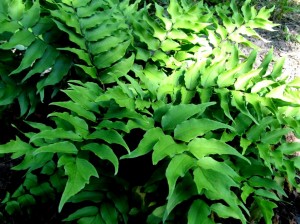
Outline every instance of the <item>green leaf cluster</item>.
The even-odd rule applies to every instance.
[[[62,221],[73,223],[133,223],[139,221],[143,223],[221,223],[231,219],[240,219],[242,223],[264,219],[264,223],[272,223],[273,209],[287,196],[281,179],[286,178],[289,187],[299,189],[297,172],[300,168],[299,158],[290,156],[299,149],[299,143],[285,143],[285,135],[291,131],[300,136],[299,121],[299,79],[289,81],[282,71],[284,59],[274,60],[272,48],[259,65],[255,66],[258,48],[248,40],[248,36],[261,38],[255,30],[259,28],[273,30],[274,24],[268,20],[272,9],[256,9],[246,0],[240,10],[235,1],[210,7],[201,1],[183,0],[170,0],[166,7],[157,3],[147,5],[140,1],[96,0],[52,0],[30,3],[20,0],[7,0],[0,3],[0,20],[4,24],[0,29],[0,50],[1,88],[0,98],[3,106],[8,106],[18,99],[22,115],[33,113],[36,105],[48,94],[55,94],[59,89],[64,96],[50,102],[51,112],[46,114],[47,119],[41,121],[25,120],[28,129],[9,142],[0,146],[0,154],[10,154],[12,158],[21,161],[13,170],[26,170],[24,181],[17,190],[3,201],[9,214],[36,203],[35,198],[40,197],[46,201],[59,198],[58,210],[63,213],[66,206],[77,208]],[[241,50],[241,45],[252,48],[252,52],[246,56]],[[19,64],[12,63],[17,56]],[[50,85],[51,93],[45,92]]]

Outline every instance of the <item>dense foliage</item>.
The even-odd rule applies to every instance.
[[[272,30],[275,25],[268,20],[272,9],[264,8],[257,10],[246,0],[240,10],[234,0],[227,4],[208,6],[203,1],[183,0],[170,0],[167,6],[156,3],[147,5],[143,1],[115,0],[49,0],[45,1],[1,0],[0,5],[0,100],[3,128],[15,120],[6,120],[5,115],[11,112],[17,113],[17,105],[22,124],[16,126],[17,134],[14,139],[0,145],[0,154],[10,154],[18,163],[12,170],[24,171],[24,179],[16,191],[8,193],[2,203],[10,216],[21,210],[30,212],[30,206],[59,198],[58,210],[66,213],[65,222],[90,223],[189,223],[212,223],[236,220],[245,223],[252,220],[272,223],[273,210],[279,201],[285,200],[285,186],[299,189],[296,171],[300,169],[300,157],[290,157],[299,147],[299,143],[286,143],[284,135],[292,131],[299,136],[300,78],[288,82],[288,75],[282,74],[283,59],[274,62],[271,49],[260,65],[256,66],[257,47],[248,40],[248,36],[261,38],[255,29],[260,28]],[[242,54],[241,45],[254,49],[249,55]]]

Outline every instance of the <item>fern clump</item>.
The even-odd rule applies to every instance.
[[[273,210],[286,195],[283,183],[287,182],[290,187],[299,190],[296,171],[300,169],[300,160],[289,156],[299,149],[299,143],[285,143],[284,135],[292,131],[299,136],[299,80],[287,81],[287,76],[282,73],[283,60],[273,61],[271,49],[259,66],[254,66],[258,48],[246,38],[252,36],[260,38],[256,28],[272,30],[275,25],[268,20],[272,9],[263,8],[258,11],[246,0],[240,11],[234,0],[230,3],[210,7],[201,1],[171,0],[165,8],[157,3],[144,5],[140,1],[96,0],[73,1],[69,0],[49,0],[42,5],[37,1],[28,7],[21,1],[6,0],[1,3],[1,19],[16,25],[1,27],[1,50],[13,57],[20,51],[19,66],[11,63],[9,69],[5,68],[3,61],[8,59],[1,57],[2,99],[7,100],[1,105],[10,105],[18,98],[22,115],[34,113],[34,101],[38,104],[48,86],[56,88],[68,83],[68,88],[60,90],[66,95],[65,99],[51,102],[52,113],[47,114],[47,121],[30,121],[30,115],[25,122],[29,130],[21,133],[13,140],[0,146],[0,154],[11,154],[12,158],[22,160],[13,170],[26,170],[24,181],[12,195],[8,194],[4,202],[6,211],[10,214],[36,203],[36,197],[47,201],[60,197],[58,211],[77,209],[65,217],[64,222],[91,223],[174,223],[218,223],[236,219],[243,223],[264,218],[265,223],[272,223]],[[241,45],[252,48],[250,55],[242,54]],[[11,81],[12,74],[18,78],[18,83]],[[29,80],[34,80],[35,86],[28,87]],[[10,88],[19,90],[9,95]],[[22,99],[28,97],[27,105]]]

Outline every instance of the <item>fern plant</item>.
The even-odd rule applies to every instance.
[[[260,28],[272,30],[275,25],[268,20],[272,9],[263,8],[258,11],[246,0],[240,11],[235,2],[209,7],[201,1],[171,0],[166,8],[159,5],[143,5],[140,1],[96,0],[75,1],[67,0],[49,0],[41,7],[37,1],[26,12],[21,1],[6,1],[1,7],[3,20],[12,19],[19,25],[12,30],[4,30],[1,34],[11,33],[1,44],[1,48],[13,56],[22,43],[21,63],[17,69],[9,71],[2,76],[10,78],[9,74],[22,78],[20,91],[24,91],[27,81],[35,74],[42,77],[31,90],[41,95],[46,85],[57,85],[64,78],[80,78],[68,81],[69,88],[62,90],[68,99],[51,103],[52,113],[48,114],[48,120],[40,122],[25,121],[30,131],[22,131],[16,139],[0,146],[0,154],[11,154],[11,158],[22,161],[12,169],[26,171],[24,181],[13,194],[8,194],[4,201],[6,211],[10,214],[36,203],[36,198],[50,200],[60,196],[58,211],[74,211],[66,215],[65,222],[90,223],[217,223],[236,219],[243,223],[264,219],[264,223],[272,223],[273,209],[287,196],[283,185],[286,181],[290,187],[299,190],[296,171],[300,168],[299,157],[289,158],[299,147],[299,143],[286,143],[283,136],[292,130],[299,136],[299,78],[288,82],[286,75],[282,74],[283,59],[278,60],[270,71],[273,60],[271,49],[259,66],[255,67],[257,47],[248,40],[247,35],[261,38],[254,29]],[[43,21],[43,16],[38,20],[25,16],[33,7],[45,10],[45,19],[53,27],[36,35],[32,30],[37,22],[23,29],[33,41],[25,43],[25,35],[13,42],[15,35],[23,30],[22,19]],[[41,48],[32,47],[35,41],[57,53],[50,66],[41,62],[46,54]],[[39,51],[41,58],[27,59],[31,48]],[[250,55],[244,55],[240,49],[241,44],[254,49]],[[19,17],[11,17],[13,3],[18,6]],[[17,97],[18,93],[11,98],[1,95],[11,103]],[[45,41],[60,36],[64,41]],[[56,62],[63,67],[55,72]],[[35,68],[39,64],[46,66],[39,70]],[[50,81],[54,77],[60,77],[56,82]]]

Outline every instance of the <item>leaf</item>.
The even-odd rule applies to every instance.
[[[19,196],[17,200],[19,204],[23,206],[21,207],[25,207],[27,206],[29,207],[36,204],[36,201],[34,197],[30,194],[25,194],[20,196]]]
[[[200,159],[208,155],[214,154],[223,155],[221,154],[230,155],[234,155],[250,163],[250,162],[247,158],[243,156],[235,149],[229,145],[219,140],[215,139],[195,138],[197,139],[192,140],[188,145],[189,152],[193,154],[197,159]]]
[[[49,105],[55,105],[63,108],[68,109],[73,112],[75,112],[77,115],[82,117],[88,120],[95,122],[96,120],[96,116],[91,112],[83,108],[80,104],[72,102],[73,101],[67,101],[63,102],[54,102]]]
[[[119,166],[119,162],[117,157],[113,151],[109,146],[102,144],[94,143],[90,143],[85,145],[80,149],[85,150],[87,150],[92,152],[101,159],[110,161],[113,165],[115,169],[115,175],[117,174]]]
[[[115,48],[110,50],[110,51],[105,52],[94,57],[94,63],[97,68],[100,69],[104,68],[109,67],[114,63],[123,58],[126,52],[126,51],[130,44],[130,41],[127,41],[120,44]]]
[[[79,134],[80,136],[85,138],[88,134],[89,132],[87,123],[82,119],[78,117],[68,114],[70,113],[64,112],[62,113],[58,112],[54,112],[50,114],[49,113],[48,117],[52,116],[57,117],[69,123],[74,127],[75,131],[75,133]]]
[[[261,212],[262,213],[266,224],[272,224],[272,218],[274,215],[273,209],[277,207],[278,206],[274,203],[268,200],[263,199],[260,197],[254,196],[255,201],[259,208]]]
[[[222,89],[215,89],[215,91],[218,95],[220,100],[221,107],[223,110],[225,115],[231,120],[233,120],[233,119],[230,113],[229,104],[230,101],[229,90],[224,88]]]
[[[279,151],[283,153],[283,154],[290,155],[294,154],[296,152],[300,151],[300,143],[298,142],[292,142],[290,143],[284,143],[280,144],[280,146],[275,150],[278,151]]]
[[[78,220],[77,223],[80,224],[106,224],[106,223],[102,218],[100,215],[100,214],[95,215],[97,216],[85,217],[84,217]]]
[[[57,48],[58,50],[63,51],[69,52],[73,53],[78,56],[78,58],[85,62],[88,66],[92,66],[92,62],[91,61],[90,56],[85,50],[73,48],[67,47],[63,47],[65,48]]]
[[[250,194],[251,194],[256,191],[255,190],[254,188],[249,186],[249,185],[245,183],[243,187],[242,188],[241,187],[242,191],[241,197],[244,203],[246,203],[246,201]]]
[[[292,131],[292,129],[286,128],[280,128],[278,129],[277,129],[267,132],[264,133],[261,138],[261,142],[269,144],[275,144],[280,142],[281,138],[285,136],[287,134]]]
[[[246,0],[243,5],[242,7],[243,17],[246,23],[247,22],[250,20],[252,16],[251,15],[251,9],[250,4],[251,0]]]
[[[16,136],[16,140],[9,140],[11,141],[5,144],[1,144],[0,147],[0,154],[16,153],[15,156],[15,158],[19,158],[18,157],[23,155],[32,150],[33,148],[31,145],[26,143],[22,141],[17,137]],[[19,156],[16,156],[17,155]]]
[[[91,42],[90,45],[91,52],[93,55],[97,55],[104,52],[108,51],[115,47],[119,44],[120,44],[125,41],[128,37],[124,35],[124,37],[120,33],[117,37],[115,36],[109,36],[100,41],[95,42]]]
[[[270,116],[263,118],[258,125],[255,124],[247,131],[246,136],[247,134],[247,139],[254,141],[258,141],[259,140],[262,133],[265,132],[266,132],[266,128],[273,122],[275,121],[275,118]]]
[[[115,207],[110,203],[108,202],[104,202],[101,204],[100,211],[101,215],[106,224],[114,224],[118,223],[118,214]]]
[[[198,116],[202,114],[206,109],[208,107],[215,104],[215,102],[209,102],[201,104],[197,105],[193,104],[188,104],[172,105],[171,107],[167,112],[162,118],[162,126],[164,130],[172,130],[179,124],[191,117],[197,114]]]
[[[68,177],[68,179],[59,204],[59,211],[60,213],[65,203],[73,196],[82,190],[86,184],[88,184],[91,176],[98,177],[99,177],[96,168],[88,161],[84,159],[80,158],[65,157],[63,158],[61,157],[59,163],[58,161],[59,166],[64,165],[65,172]]]
[[[29,31],[25,29],[21,29],[14,33],[12,37],[8,40],[10,41],[4,43],[0,45],[0,49],[8,50],[16,47],[19,45],[26,47],[30,46],[32,42],[36,39],[35,38],[34,34]]]
[[[72,65],[72,64],[71,60],[66,57],[59,55],[56,59],[55,63],[51,69],[50,73],[43,79],[37,83],[37,87],[38,91],[40,91],[45,87],[50,85],[54,85],[60,82],[68,73]]]
[[[280,77],[282,75],[282,71],[285,59],[286,58],[280,58],[275,64],[272,71],[270,75],[275,79]]]
[[[45,153],[49,152],[52,153],[62,153],[73,154],[77,154],[78,151],[76,147],[73,143],[66,141],[62,141],[64,142],[59,142],[51,144],[44,146],[41,147],[36,150],[35,150],[34,154]]]
[[[282,188],[276,181],[271,179],[257,176],[252,176],[248,181],[249,185],[253,187],[262,187],[269,190],[275,190],[279,193],[285,196],[286,196],[286,194]]]
[[[166,170],[166,176],[169,188],[169,192],[168,197],[169,199],[171,197],[175,189],[175,186],[178,178],[180,177],[184,177],[184,176],[188,170],[195,166],[196,166],[196,160],[190,156],[186,154],[178,154],[180,155],[175,155],[171,160]]]
[[[204,70],[201,75],[201,84],[204,88],[208,88],[216,85],[216,80],[220,73],[221,74],[223,72],[224,68],[224,64],[227,58],[225,56],[224,59],[221,60],[215,63],[214,63],[208,67],[204,69]]]
[[[112,130],[97,130],[93,132],[93,133],[88,136],[87,135],[87,139],[101,139],[105,141],[110,144],[117,144],[122,146],[126,149],[129,154],[130,152],[130,150],[127,144],[124,140],[121,134],[115,130],[111,129]]]
[[[191,119],[183,122],[177,125],[174,131],[174,138],[185,142],[189,142],[190,140],[203,135],[207,133],[208,132],[219,129],[229,129],[233,131],[235,131],[235,129],[228,125],[212,120],[206,118],[198,119],[193,118]]]
[[[280,201],[279,197],[273,192],[262,189],[258,189],[256,190],[255,191],[255,195],[259,196],[263,198],[271,199],[276,201]]]
[[[8,15],[13,19],[11,20],[16,20],[16,21],[20,20],[23,16],[23,15],[25,8],[25,4],[21,1],[23,0],[13,0],[9,2],[8,7],[9,5],[8,10]]]
[[[246,220],[244,216],[239,214],[239,212],[235,211],[237,210],[231,207],[227,206],[226,206],[220,203],[216,203],[211,206],[211,210],[215,212],[219,217],[223,218],[227,218],[231,217],[239,220],[244,224],[246,224]]]
[[[34,2],[31,8],[25,12],[21,21],[20,21],[23,26],[27,28],[31,28],[32,27],[39,21],[40,17],[40,5],[38,1]]]
[[[54,140],[59,139],[67,139],[75,141],[79,141],[83,139],[77,134],[71,131],[67,131],[61,128],[56,128],[58,129],[46,130],[42,131],[34,135],[30,138],[30,142],[34,142],[35,140],[43,138],[44,139]]]
[[[192,204],[189,209],[188,214],[188,224],[213,224],[214,222],[208,217],[211,213],[210,207],[203,201],[200,199],[196,199]]]
[[[186,70],[184,74],[184,79],[186,87],[188,90],[192,90],[194,89],[199,85],[201,69],[205,66],[206,61],[205,60],[201,60],[203,61],[197,62],[193,64],[189,67]]]
[[[97,78],[97,69],[93,66],[91,67],[83,65],[77,64],[73,64],[76,66],[80,68],[88,75],[93,78]]]
[[[171,196],[168,197],[167,204],[163,219],[163,222],[166,222],[165,221],[169,215],[173,210],[176,206],[185,201],[191,198],[192,196],[197,195],[197,192],[194,184],[192,178],[184,178],[181,182],[177,184],[175,189]]]
[[[153,165],[155,165],[160,161],[166,157],[169,156],[169,157],[173,157],[174,155],[182,153],[187,150],[187,149],[186,145],[176,143],[171,136],[167,135],[161,135],[161,136],[158,141],[154,146],[153,148],[153,152],[152,157]]]
[[[237,79],[234,85],[236,91],[237,90],[247,90],[252,84],[253,86],[253,82],[255,82],[255,77],[258,77],[260,75],[261,69],[256,69],[244,74],[240,75]]]
[[[180,44],[175,41],[174,41],[170,39],[165,39],[167,40],[163,40],[161,43],[160,48],[164,51],[175,51],[179,49],[180,45]]]
[[[87,206],[79,209],[75,212],[71,214],[65,219],[63,220],[64,222],[69,221],[69,222],[75,220],[79,219],[83,217],[95,216],[98,213],[99,209],[95,206]]]
[[[247,116],[254,122],[257,124],[259,124],[259,123],[256,119],[249,111],[246,105],[244,98],[244,94],[241,92],[237,91],[233,91],[231,92],[233,97],[232,100],[232,105],[236,107],[240,112]]]
[[[42,57],[47,47],[47,45],[43,42],[40,40],[35,40],[27,49],[19,66],[19,67],[11,72],[10,75],[19,73],[25,69],[30,67],[36,60]]]
[[[129,58],[124,58],[118,62],[113,65],[102,72],[101,71],[100,78],[101,80],[104,84],[116,82],[116,79],[125,75],[133,68],[134,61],[135,57],[133,53]]]
[[[99,191],[93,191],[86,189],[88,190],[85,190],[81,191],[72,197],[69,201],[69,202],[74,203],[78,203],[86,201],[90,201],[95,203],[99,203],[104,200],[104,196],[105,197],[103,193]]]
[[[164,135],[163,131],[159,128],[151,128],[153,129],[149,129],[144,135],[142,139],[139,144],[135,150],[131,152],[127,155],[122,156],[121,159],[135,158],[138,157],[145,155],[151,151],[156,143],[158,142],[160,137],[164,136]]]
[[[205,170],[207,170],[207,169],[216,171],[224,175],[228,176],[232,178],[236,178],[240,176],[228,165],[224,162],[220,162],[210,157],[204,157],[199,159],[198,159],[197,163],[199,167]]]
[[[86,47],[84,39],[79,36],[79,35],[75,33],[70,29],[67,28],[66,25],[56,20],[53,20],[59,29],[67,34],[68,34],[70,41],[71,41],[77,45],[78,45],[80,49],[85,50],[87,50]]]
[[[48,46],[43,55],[36,63],[34,63],[33,67],[22,80],[22,82],[24,82],[35,74],[38,73],[42,73],[46,71],[48,69],[52,67],[55,62],[56,58],[58,57],[59,53],[54,47],[50,46]]]

